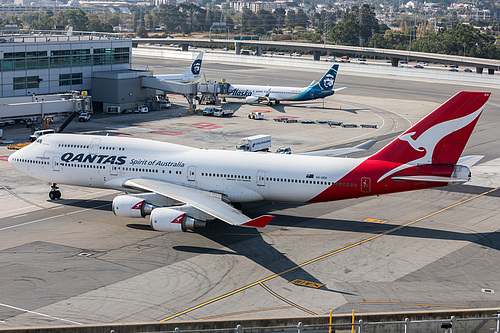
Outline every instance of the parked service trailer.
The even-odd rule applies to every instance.
[[[255,152],[258,151],[268,151],[271,146],[271,135],[256,135],[250,137],[242,138],[239,143],[236,147],[239,150]]]

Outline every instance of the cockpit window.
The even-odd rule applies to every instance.
[[[35,141],[38,143],[42,143],[42,139],[39,139]]]

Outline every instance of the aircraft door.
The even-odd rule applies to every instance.
[[[55,171],[59,171],[60,169],[60,161],[59,157],[53,157],[52,162],[52,170]]]
[[[113,164],[110,167],[110,175],[118,175],[118,166]]]
[[[370,193],[371,191],[371,179],[367,177],[362,177],[361,180],[361,192],[366,193]]]
[[[90,147],[90,153],[93,154],[98,154],[99,146],[100,142],[100,138],[95,138],[93,139],[92,139]]]
[[[260,171],[257,171],[257,185],[260,186],[265,186],[266,172],[262,170],[258,170]]]
[[[195,181],[196,179],[196,166],[188,166],[187,173],[187,177],[188,181]]]

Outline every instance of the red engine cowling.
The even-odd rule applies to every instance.
[[[114,198],[112,204],[112,209],[115,215],[120,216],[138,218],[144,217],[150,214],[154,207],[141,198],[130,195],[121,195]]]
[[[151,213],[150,220],[151,226],[154,230],[168,232],[182,232],[190,229],[192,230],[206,227],[206,222],[204,221],[196,220],[188,216],[185,212],[169,208],[155,208]]]

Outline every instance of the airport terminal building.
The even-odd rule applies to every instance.
[[[22,96],[56,94],[74,90],[91,91],[92,76],[97,72],[131,70],[131,58],[132,40],[125,38],[93,33],[92,35],[70,36],[55,35],[33,36],[19,36],[0,38],[0,98]]]

